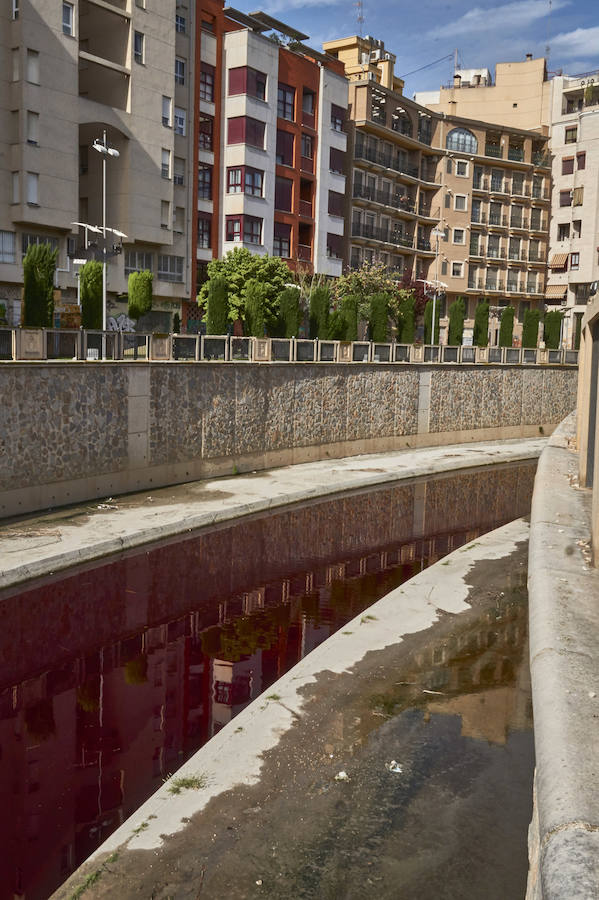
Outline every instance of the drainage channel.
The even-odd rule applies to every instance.
[[[192,754],[298,661],[378,599],[449,552],[474,541],[477,536],[528,512],[536,462],[413,481],[307,504],[200,533],[30,586],[25,591],[0,594],[4,638],[0,638],[0,782],[3,808],[0,877],[1,895],[44,899]],[[465,829],[461,866],[466,885],[477,869],[476,833],[487,818],[502,821],[512,869],[525,884],[526,838],[533,762],[530,704],[524,651],[526,638],[525,569],[519,559],[507,601],[490,594],[459,627],[443,619],[436,627],[442,645],[410,662],[390,694],[386,676],[367,702],[371,720],[412,735],[421,769],[410,792],[421,799],[435,771],[438,784],[427,801],[429,822],[450,829],[438,835],[444,858],[461,844],[442,799],[453,791],[467,810],[477,798],[483,811],[478,826]],[[373,824],[360,852],[367,873],[385,842],[385,827],[410,804],[366,782],[363,797]],[[271,896],[319,897],[324,875],[318,854],[304,864],[305,877],[271,886]],[[365,875],[361,895],[327,880],[328,897],[380,895],[382,881],[407,877],[392,867],[388,875]],[[493,810],[493,791],[510,770],[518,789],[501,817]],[[338,821],[326,840],[343,831],[347,856],[356,837]],[[382,896],[454,897],[460,894],[427,893],[421,883],[416,894],[389,893]],[[514,896],[511,881],[503,894],[463,893],[471,897]],[[460,780],[449,788],[442,775]]]

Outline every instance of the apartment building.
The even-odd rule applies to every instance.
[[[578,77],[556,76],[552,81],[551,139],[553,192],[551,214],[551,250],[546,297],[547,306],[559,305],[565,308],[563,339],[567,346],[578,346],[582,319],[591,291],[596,292],[599,279],[599,182],[597,176],[599,169],[599,71]]]
[[[109,311],[122,311],[116,299],[126,292],[129,272],[148,267],[154,274],[154,305],[164,326],[170,326],[172,313],[191,292],[190,235],[192,218],[190,160],[193,156],[189,114],[192,108],[193,9],[169,0],[157,4],[144,0],[75,0],[61,3],[48,0],[13,0],[0,11],[0,39],[5,60],[0,105],[0,165],[2,169],[0,213],[0,297],[13,324],[19,323],[23,275],[21,262],[29,244],[47,241],[59,250],[55,325],[73,324],[69,314],[78,289],[74,259],[85,257],[86,231],[75,223],[102,226],[102,156],[91,149],[106,131],[107,143],[120,154],[106,159],[106,225],[124,233],[122,253],[110,259],[107,271]],[[88,230],[87,237],[100,245],[103,236]],[[107,245],[121,244],[112,233]]]
[[[413,278],[429,279],[436,248],[431,244],[431,232],[439,220],[438,186],[436,180],[439,152],[431,147],[437,122],[430,112],[402,96],[403,83],[394,73],[395,56],[386,50],[382,41],[354,36],[324,43],[325,52],[337,58],[343,64],[349,87],[348,150],[352,168],[346,199],[346,217],[352,228],[347,237],[347,257],[352,268],[367,262],[380,261],[398,276],[408,272]]]
[[[542,307],[544,300],[550,208],[550,171],[546,137],[535,132],[496,126],[451,116],[442,116],[436,133],[445,154],[440,165],[441,237],[439,251],[439,278],[446,286],[446,303],[442,303],[442,315],[457,296],[468,297],[466,329],[473,328],[476,305],[485,297],[491,305],[490,338],[492,344],[497,344],[499,335],[499,319],[502,309],[509,305],[515,308],[514,340],[520,342],[524,314],[527,309]]]

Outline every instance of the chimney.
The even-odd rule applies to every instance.
[[[461,87],[461,76],[458,74],[454,74],[453,79],[453,85],[456,89]]]
[[[533,59],[533,54],[531,53],[527,53],[526,56],[526,60],[529,61]]]

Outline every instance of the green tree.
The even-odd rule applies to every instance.
[[[371,296],[370,300],[369,319],[368,318],[370,340],[380,343],[385,342],[387,338],[389,311],[389,295],[384,292],[377,292]]]
[[[397,342],[404,344],[413,344],[415,337],[415,297],[411,292],[399,291],[400,295],[404,294],[404,296],[399,298],[399,302],[396,307],[396,314],[395,318],[397,329]]]
[[[328,325],[329,321],[331,297],[328,287],[324,285],[313,289],[310,295],[310,305],[309,309],[310,323],[310,336],[312,339],[317,338],[324,340],[328,338]]]
[[[368,319],[370,308],[370,296],[379,293],[385,293],[391,296],[397,289],[397,281],[390,276],[386,266],[382,263],[364,263],[357,269],[351,271],[337,279],[333,287],[333,299],[339,301],[344,297],[350,295],[358,297],[359,315],[360,319]]]
[[[288,287],[283,290],[279,296],[279,320],[280,324],[278,330],[280,336],[287,338],[297,337],[302,318],[300,302],[300,293],[299,288],[293,287]]]
[[[328,323],[328,340],[345,340],[346,326],[346,322],[342,310],[334,310],[330,315]]]
[[[152,309],[152,291],[153,275],[149,270],[138,272],[131,272],[128,278],[128,316],[136,321]]]
[[[538,327],[541,316],[539,309],[526,309],[523,322],[522,345],[525,348],[536,348],[538,339]]]
[[[460,296],[449,306],[449,320],[448,343],[451,346],[458,346],[462,345],[465,314],[465,301],[464,297]]]
[[[424,340],[426,344],[439,344],[439,334],[440,328],[439,324],[440,318],[440,303],[438,299],[435,304],[435,331],[434,340],[431,341],[432,321],[433,303],[433,299],[427,299],[424,311]]]
[[[24,279],[24,288],[23,325],[37,327],[51,327],[53,323],[54,304],[53,297],[53,286],[58,254],[58,250],[52,250],[50,243],[30,244],[23,261]]]
[[[561,326],[563,318],[563,311],[555,309],[545,313],[544,322],[544,338],[545,344],[548,349],[558,349],[561,335]]]
[[[103,324],[102,293],[102,262],[91,260],[84,264],[79,272],[80,284],[81,312],[81,324],[84,329],[101,329]]]
[[[227,333],[229,308],[228,307],[227,284],[226,278],[221,275],[216,275],[210,279],[207,285],[207,320],[206,329],[208,334],[212,334],[223,335]]]
[[[358,338],[358,316],[359,298],[353,294],[348,294],[342,297],[340,307],[340,311],[344,324],[344,328],[342,336],[340,339],[348,341],[356,341]]]
[[[473,340],[474,345],[478,347],[486,347],[488,343],[489,317],[489,304],[488,300],[484,299],[476,307],[474,323]]]
[[[229,321],[234,322],[238,319],[245,321],[246,294],[247,286],[250,281],[257,281],[263,285],[265,300],[265,323],[270,334],[276,329],[279,311],[278,298],[285,287],[293,281],[293,276],[283,259],[276,257],[253,254],[246,248],[235,248],[220,259],[212,260],[207,266],[208,280],[220,275],[225,278],[227,285],[229,308]],[[197,299],[200,306],[206,306],[209,280],[201,286]]]
[[[499,342],[499,347],[512,347],[513,341],[513,326],[515,311],[514,307],[508,306],[502,310],[500,321]]]
[[[265,333],[265,316],[267,292],[264,284],[255,279],[250,279],[245,288],[245,334],[256,337],[263,337]]]

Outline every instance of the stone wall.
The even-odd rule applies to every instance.
[[[86,363],[5,363],[0,366],[0,515],[7,516],[88,499],[205,477],[292,463],[410,447],[538,435],[541,427],[546,434],[575,407],[577,369],[573,368],[508,366],[479,367],[415,366],[330,364]]]

